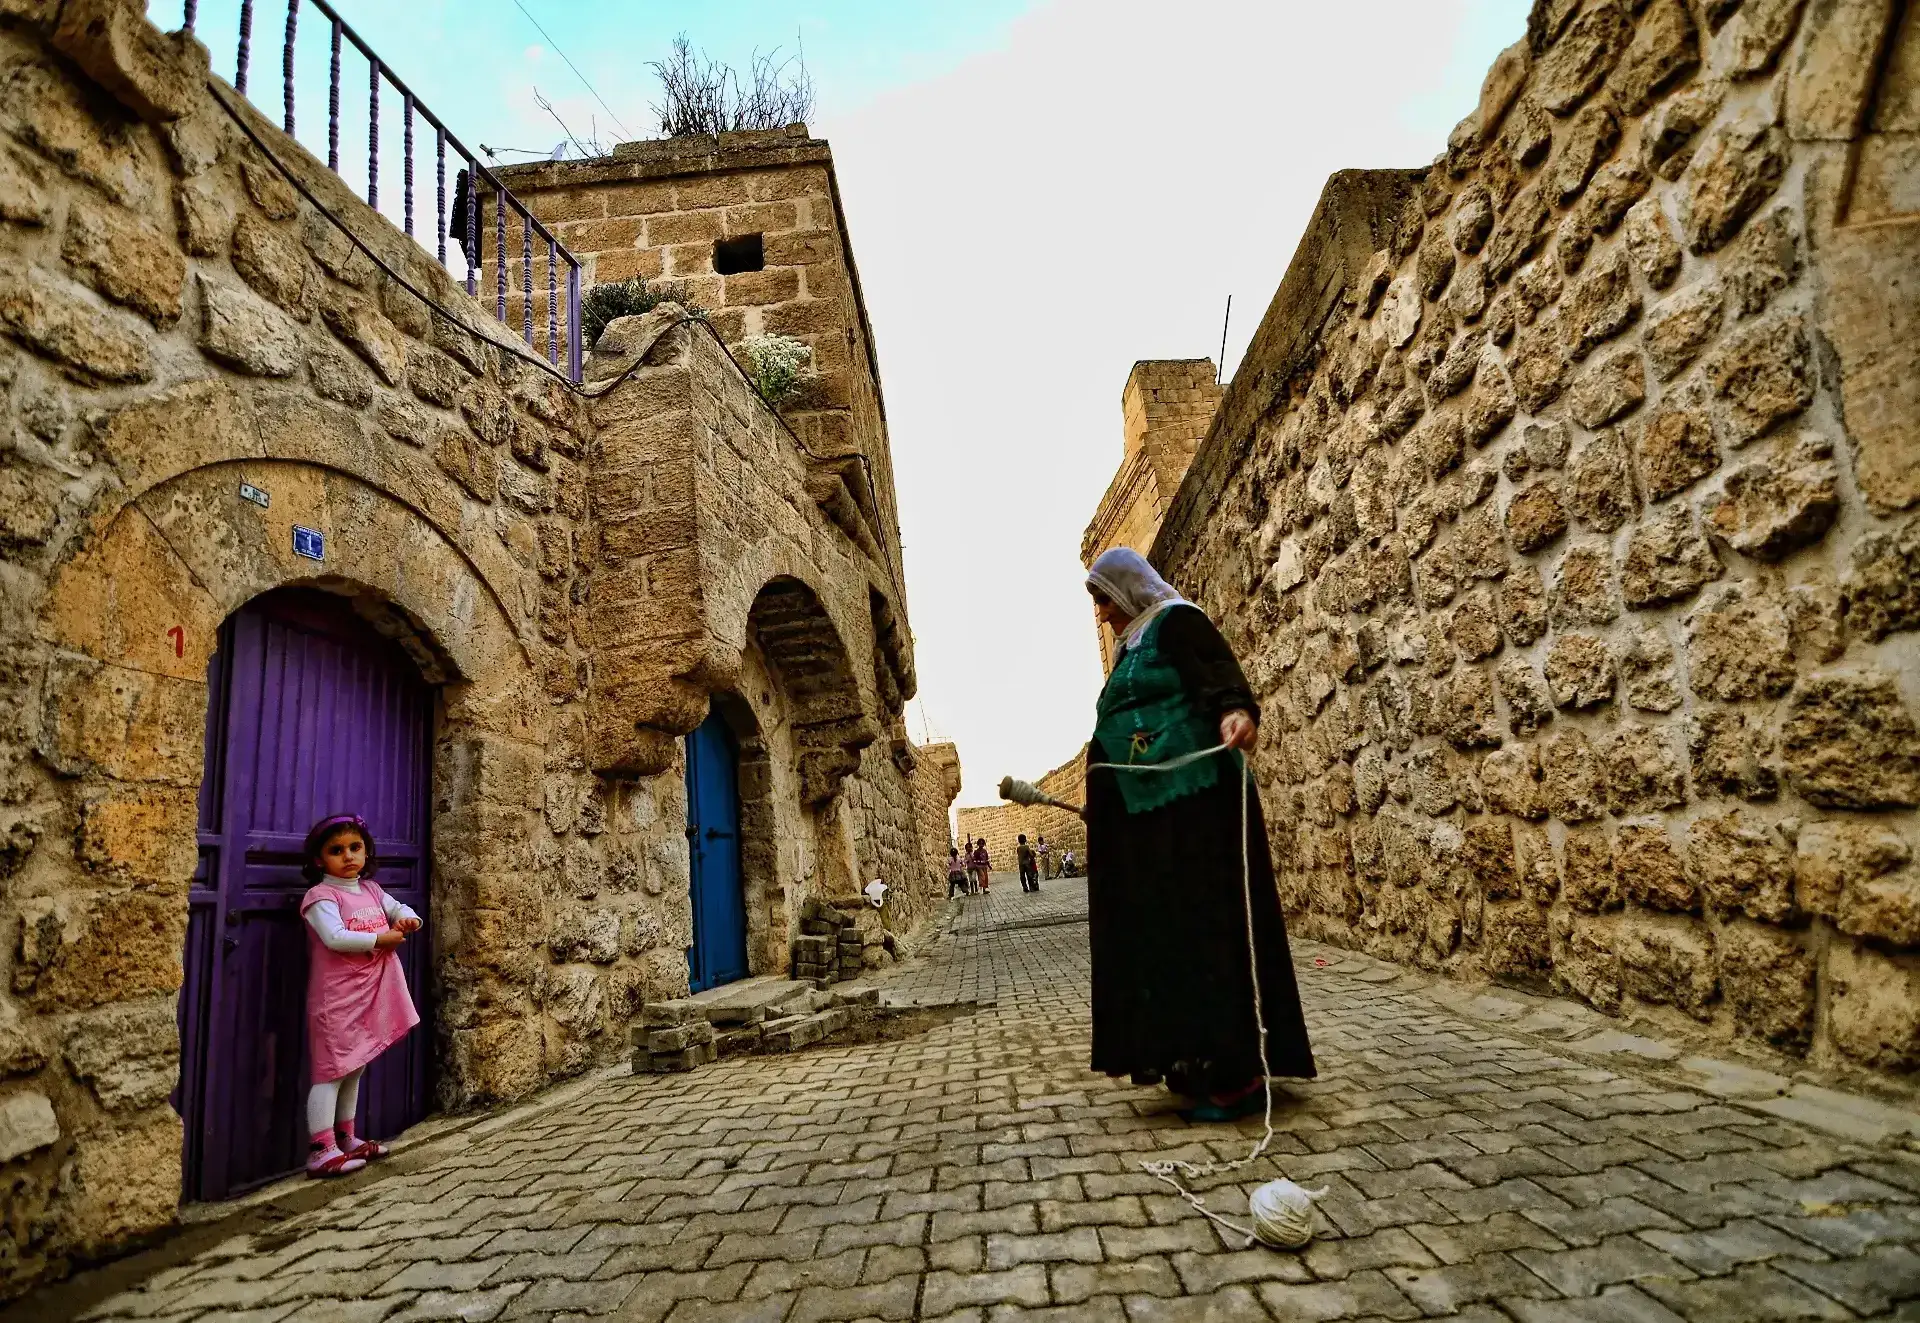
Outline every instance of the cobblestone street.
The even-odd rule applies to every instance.
[[[1240,1157],[1253,1131],[1185,1124],[1165,1093],[1089,1075],[1085,884],[1055,881],[1034,897],[1006,878],[990,897],[968,898],[937,947],[884,982],[889,1001],[925,1004],[977,999],[981,1008],[905,1041],[727,1061],[686,1075],[600,1078],[560,1105],[529,1108],[414,1147],[386,1175],[342,1183],[335,1198],[263,1232],[239,1235],[81,1310],[85,1318],[258,1321],[572,1318],[782,1320],[1055,1318],[1157,1320],[1206,1319],[1730,1320],[1920,1316],[1904,1299],[1920,1295],[1920,1166],[1904,1148],[1909,1114],[1640,1039],[1571,1004],[1452,986],[1304,942],[1295,951],[1323,1078],[1286,1088],[1272,1157],[1214,1196],[1223,1212],[1244,1213],[1246,1189],[1281,1174],[1327,1190],[1319,1236],[1304,1253],[1238,1249],[1135,1164],[1142,1157]],[[14,1316],[50,1318],[45,1297],[23,1301]]]

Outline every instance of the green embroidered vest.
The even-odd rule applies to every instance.
[[[1219,744],[1218,729],[1195,710],[1177,671],[1158,648],[1158,635],[1169,611],[1162,611],[1149,621],[1139,640],[1122,652],[1098,700],[1095,737],[1110,762],[1122,764],[1157,764]],[[1114,772],[1127,813],[1144,813],[1215,785],[1221,776],[1221,757],[1215,755],[1170,771]]]

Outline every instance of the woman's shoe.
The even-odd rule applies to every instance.
[[[1261,1082],[1257,1080],[1241,1090],[1230,1094],[1216,1094],[1205,1103],[1182,1114],[1190,1121],[1198,1123],[1221,1123],[1234,1121],[1261,1111],[1265,1104],[1266,1095]]]
[[[1231,1122],[1261,1112],[1264,1105],[1264,1098],[1257,1093],[1227,1105],[1209,1103],[1197,1106],[1181,1114],[1190,1122],[1204,1124]]]

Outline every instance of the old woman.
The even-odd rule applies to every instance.
[[[1243,757],[1257,745],[1259,712],[1242,670],[1216,627],[1133,550],[1115,547],[1096,559],[1086,581],[1099,617],[1119,639],[1116,661],[1098,702],[1095,731],[1088,747],[1087,804],[1094,1069],[1149,1084],[1163,1079],[1175,1091],[1202,1099],[1194,1119],[1223,1121],[1260,1109],[1264,1083],[1254,993],[1256,967],[1267,1037],[1265,1065],[1274,1076],[1311,1077],[1315,1075],[1260,809]],[[1178,765],[1158,772],[1105,768],[1167,763]]]

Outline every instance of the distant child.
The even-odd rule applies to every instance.
[[[1033,849],[1028,843],[1025,834],[1019,834],[1017,840],[1016,857],[1020,883],[1023,891],[1039,891],[1039,884],[1037,858]]]
[[[355,1135],[358,1090],[365,1067],[419,1023],[397,950],[407,935],[422,927],[417,913],[387,895],[372,879],[377,864],[375,843],[364,820],[352,814],[321,819],[309,832],[303,850],[303,874],[311,884],[300,905],[309,930],[308,1033],[313,1083],[307,1103],[311,1148],[306,1170],[311,1178],[345,1175],[388,1153],[387,1146]]]
[[[974,876],[976,891],[981,894],[990,894],[991,859],[985,839],[980,837],[975,843],[969,856],[970,868]]]
[[[967,867],[958,847],[950,847],[950,854],[947,866],[947,873],[949,890],[947,898],[951,899],[956,893],[965,894],[968,888]]]

